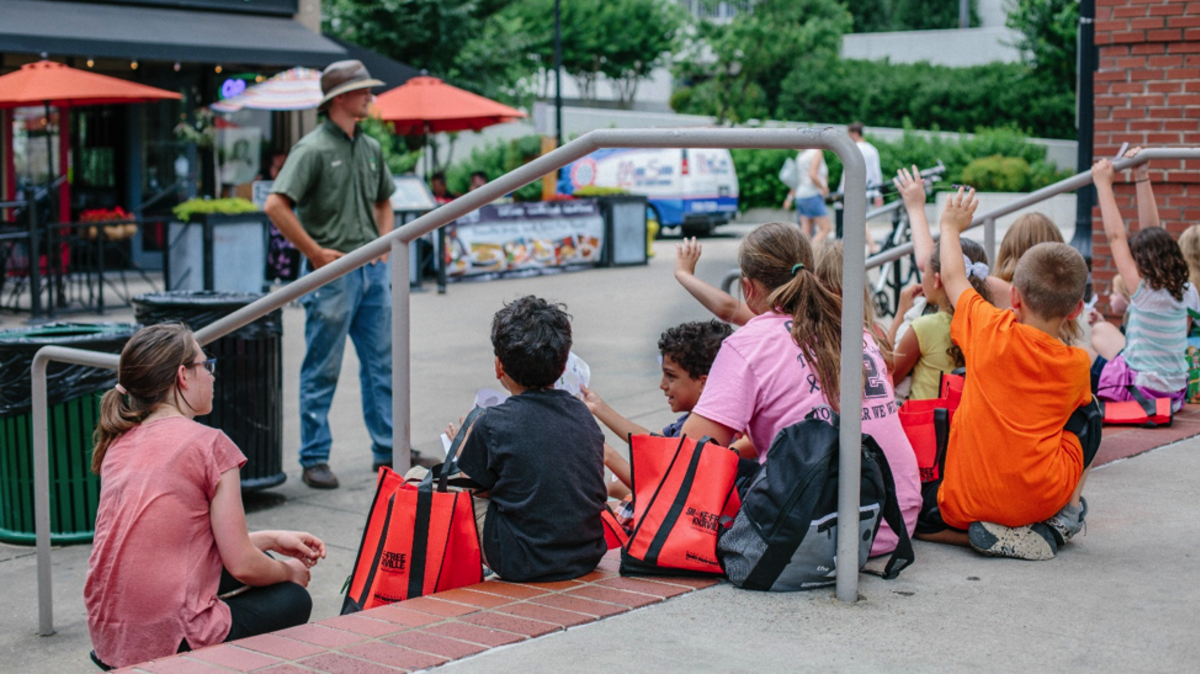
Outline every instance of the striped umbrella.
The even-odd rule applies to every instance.
[[[274,76],[261,83],[248,88],[240,94],[212,104],[210,107],[214,112],[229,113],[245,108],[261,110],[286,111],[316,108],[322,98],[320,83],[321,71],[300,67],[295,67]]]

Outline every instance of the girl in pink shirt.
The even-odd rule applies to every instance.
[[[792,224],[775,222],[758,227],[744,239],[738,252],[745,303],[756,316],[724,341],[710,372],[704,392],[682,430],[685,436],[697,438],[707,435],[725,446],[737,431],[745,428],[761,462],[778,432],[803,420],[813,409],[836,412],[839,397],[841,298],[820,283],[812,272],[813,254],[808,240]],[[871,435],[884,451],[894,477],[896,494],[910,535],[913,531],[921,502],[919,474],[915,456],[901,426],[886,363],[872,335],[863,330],[863,432]],[[870,551],[873,556],[893,551],[898,538],[884,523]]]
[[[189,330],[181,324],[160,324],[139,331],[122,350],[116,388],[104,395],[91,467],[102,480],[94,542],[84,592],[94,659],[102,668],[124,667],[180,652],[302,624],[310,615],[309,569],[327,554],[323,542],[308,533],[284,531],[248,532],[241,497],[239,469],[247,460],[223,432],[197,423],[192,418],[212,411],[215,359],[207,359]],[[284,562],[268,556],[267,550],[289,557]]]

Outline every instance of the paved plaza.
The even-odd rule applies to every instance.
[[[1200,440],[1192,439],[1099,468],[1088,483],[1089,529],[1050,563],[987,559],[968,551],[916,542],[917,564],[892,583],[863,575],[857,605],[839,604],[829,591],[774,595],[744,592],[723,584],[604,620],[491,651],[446,666],[447,671],[532,674],[536,672],[917,671],[1177,671],[1194,669],[1200,658],[1195,608],[1200,600],[1200,571],[1193,556],[1200,526],[1189,505],[1200,474]],[[417,449],[440,454],[438,437],[447,422],[466,412],[480,387],[495,387],[489,332],[491,317],[502,302],[531,293],[565,303],[573,317],[575,352],[591,365],[593,387],[616,409],[650,429],[674,420],[658,388],[657,339],[663,328],[707,315],[672,278],[674,238],[655,242],[656,255],[647,266],[453,285],[443,297],[430,290],[412,296],[412,437]],[[353,563],[374,486],[367,432],[363,427],[354,350],[348,348],[332,416],[334,446],[331,463],[343,486],[330,492],[310,490],[299,482],[298,371],[304,353],[302,309],[284,309],[284,465],[289,480],[279,488],[245,497],[250,527],[306,529],[327,541],[330,557],[312,571],[313,620],[335,617],[341,607],[341,589]],[[82,594],[90,546],[56,547],[53,552],[56,635],[37,637],[36,559],[31,548],[0,545],[0,672],[92,672]],[[733,267],[738,235],[748,230],[735,224],[705,243],[697,275],[714,283]],[[107,313],[104,320],[132,320],[131,310]],[[1182,418],[1176,427],[1200,431],[1200,422]],[[4,316],[3,328],[19,325],[19,318]]]

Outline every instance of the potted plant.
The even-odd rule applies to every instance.
[[[165,273],[167,288],[173,290],[207,290],[257,293],[262,291],[265,279],[267,218],[251,201],[241,198],[210,199],[194,198],[181,203],[172,210],[178,221],[170,224]]]

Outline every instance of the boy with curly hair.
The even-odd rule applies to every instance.
[[[591,572],[607,550],[601,514],[606,502],[603,435],[581,400],[553,387],[564,371],[572,342],[570,319],[563,304],[553,304],[531,295],[506,304],[494,317],[490,336],[494,347],[496,377],[512,396],[479,416],[466,437],[457,462],[462,471],[486,490],[477,501],[476,516],[485,563],[503,579],[515,582],[570,580]]]
[[[660,434],[666,437],[678,437],[685,422],[698,401],[706,383],[709,371],[722,343],[734,331],[729,324],[718,320],[685,323],[668,329],[662,334],[658,343],[662,373],[660,386],[673,413],[683,413],[675,422],[663,428]],[[584,401],[591,412],[618,436],[627,439],[632,435],[650,434],[649,430],[615,411],[594,391],[584,387]],[[605,464],[625,486],[612,485],[610,495],[620,497],[626,494],[631,481],[628,461],[607,444],[605,450]]]

